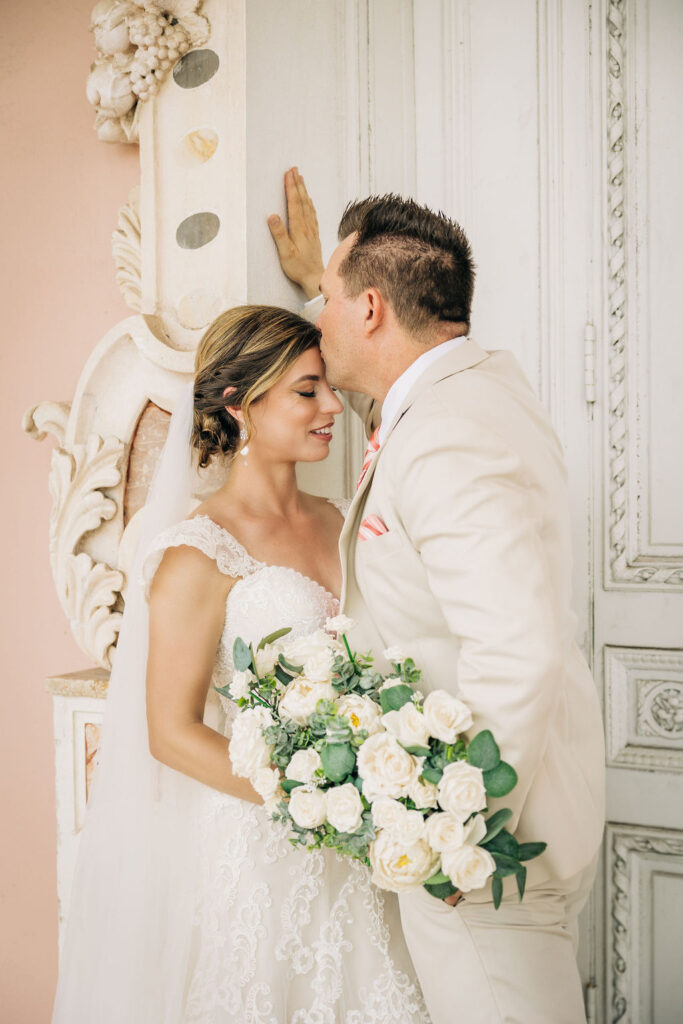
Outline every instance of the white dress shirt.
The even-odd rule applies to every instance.
[[[440,358],[458,347],[467,340],[467,336],[461,336],[446,341],[426,351],[413,362],[397,379],[390,388],[382,405],[382,416],[378,438],[380,446],[383,442],[398,413],[403,402],[413,385],[426,369]],[[302,312],[305,317],[314,323],[324,304],[323,296],[319,294],[305,304]]]

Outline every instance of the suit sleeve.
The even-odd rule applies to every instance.
[[[475,725],[470,735],[490,727],[505,760],[513,765],[519,776],[518,786],[500,802],[514,811],[509,828],[514,830],[537,768],[543,757],[549,721],[559,697],[563,672],[563,638],[560,600],[553,582],[539,517],[535,515],[532,485],[519,454],[481,424],[454,417],[451,409],[432,410],[433,419],[411,435],[398,484],[398,509],[411,542],[420,556],[430,588],[439,605],[450,632],[458,639],[457,690],[473,713]]]

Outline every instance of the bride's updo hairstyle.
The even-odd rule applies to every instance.
[[[262,305],[246,305],[230,309],[219,315],[207,329],[196,351],[194,382],[194,418],[191,443],[198,452],[199,467],[206,467],[216,454],[233,456],[239,448],[240,424],[226,410],[226,405],[241,407],[248,430],[251,434],[250,409],[287,371],[303,353],[319,344],[320,334],[314,325],[296,314],[281,308]],[[226,398],[223,393],[226,388],[235,388]]]

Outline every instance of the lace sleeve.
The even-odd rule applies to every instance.
[[[148,600],[152,580],[161,562],[164,553],[169,547],[188,546],[196,548],[216,563],[217,567],[223,574],[237,578],[243,577],[259,568],[261,564],[251,557],[234,537],[207,516],[199,515],[174,525],[157,536],[150,546],[145,556],[139,581]]]
[[[352,500],[349,498],[328,498],[328,500],[341,514],[345,519],[348,513]]]

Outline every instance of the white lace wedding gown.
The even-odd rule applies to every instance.
[[[263,808],[204,786],[201,819],[201,881],[196,906],[192,967],[184,1018],[186,1024],[426,1024],[429,1020],[402,935],[396,897],[372,886],[367,868],[358,862],[343,860],[330,850],[310,852],[292,847],[280,827],[273,824]],[[233,672],[232,649],[237,635],[251,642],[287,625],[299,636],[323,626],[327,617],[339,613],[339,602],[321,585],[293,569],[256,562],[230,533],[206,516],[197,515],[166,530],[153,542],[142,571],[147,587],[167,547],[182,545],[194,546],[216,562],[220,572],[239,578],[227,597],[225,621],[214,670],[213,685],[226,686]],[[227,735],[237,707],[210,690],[204,721]],[[344,515],[348,503],[334,501]]]

